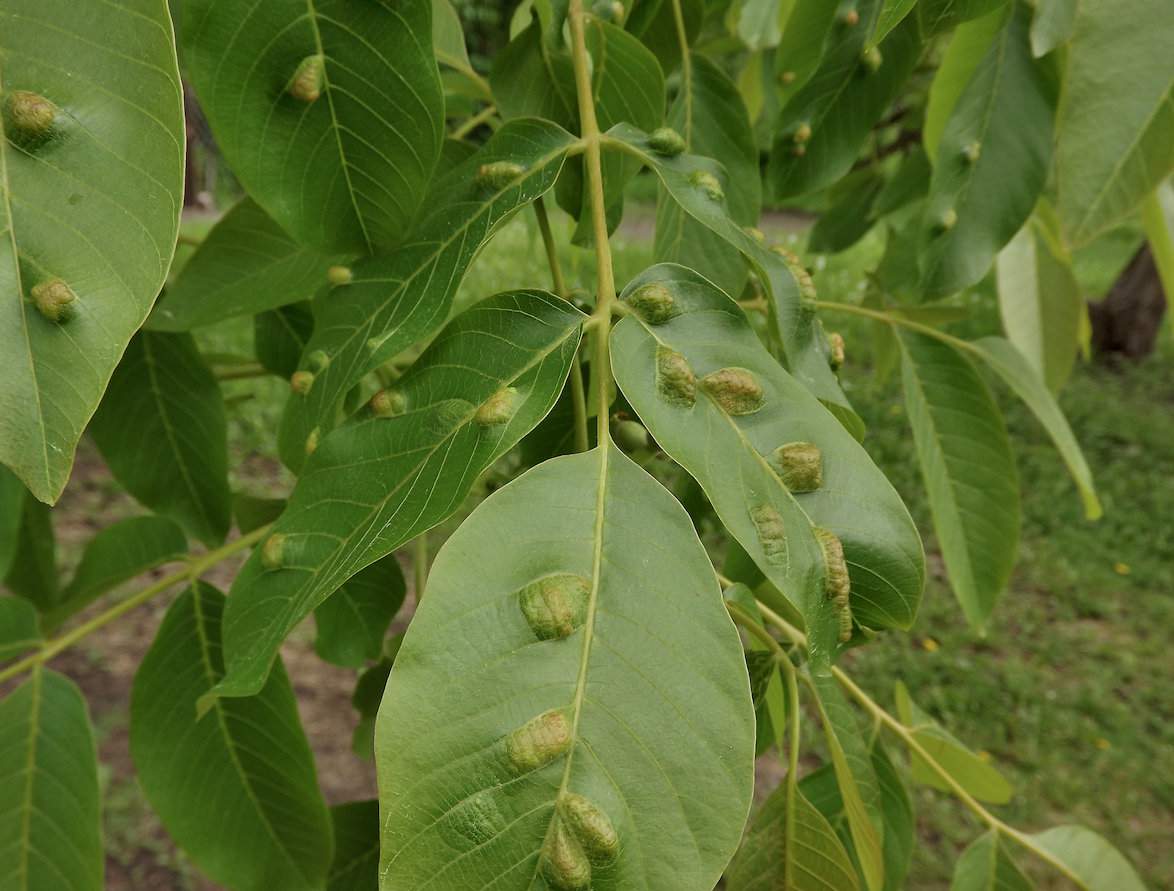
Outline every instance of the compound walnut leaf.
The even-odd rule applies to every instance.
[[[820,322],[809,302],[814,295],[810,277],[794,257],[788,257],[769,249],[759,237],[737,224],[731,216],[725,198],[730,187],[727,173],[720,163],[699,156],[684,154],[670,156],[657,152],[647,135],[630,125],[618,125],[606,133],[608,138],[636,155],[656,173],[670,196],[690,216],[743,253],[761,280],[771,304],[772,320],[779,334],[788,369],[830,409],[858,438],[863,435],[863,424],[850,406],[829,363],[829,347]]]
[[[739,841],[752,793],[754,738],[753,710],[742,648],[722,601],[712,567],[682,506],[611,443],[587,452],[548,460],[490,496],[447,541],[436,558],[425,597],[400,649],[379,714],[375,741],[383,820],[381,886],[386,891],[491,887],[504,891],[544,888],[614,890],[640,888],[711,891]]]
[[[223,541],[231,522],[231,496],[228,479],[227,422],[221,389],[190,334],[141,331],[131,340],[89,429],[113,476],[144,506],[175,519],[193,535],[210,546]]]
[[[432,47],[432,0],[356,3],[345,0],[268,0],[245,9],[234,0],[182,0],[182,42],[185,66],[220,148],[251,196],[295,239],[323,250],[368,253],[394,246],[405,235],[422,202],[440,154],[444,128],[444,104],[440,78]]]
[[[149,318],[146,328],[163,331],[183,331],[242,315],[251,315],[310,298],[327,283],[327,271],[333,265],[343,263],[344,255],[323,253],[300,244],[287,235],[255,201],[246,196],[227,211],[196,249]]]
[[[7,660],[39,646],[43,639],[40,628],[36,609],[30,601],[20,597],[0,596],[0,661]]]
[[[1003,419],[991,393],[970,360],[949,345],[924,335],[900,332],[905,402],[929,499],[935,529],[952,586],[969,624],[983,629],[1005,587],[1015,561],[1021,520],[1017,470]]]
[[[451,514],[463,501],[477,477],[547,415],[564,384],[578,344],[583,315],[567,303],[540,291],[517,291],[485,300],[453,319],[393,390],[378,393],[364,416],[324,437],[312,456],[269,540],[245,565],[236,578],[226,612],[224,637],[228,675],[215,691],[217,695],[248,696],[261,687],[279,645],[292,628],[353,575]]]
[[[1008,852],[1002,837],[997,830],[991,830],[981,836],[965,849],[957,861],[949,891],[1032,891],[1034,886],[1020,870]]]
[[[830,531],[839,539],[851,584],[851,612],[859,625],[878,628],[907,627],[913,620],[923,585],[924,563],[920,539],[903,502],[857,441],[765,350],[739,306],[696,272],[677,265],[661,264],[648,269],[629,284],[622,296],[632,312],[615,327],[612,337],[612,363],[620,389],[662,448],[700,482],[723,523],[760,568],[804,615],[814,662],[825,665],[834,655],[842,611],[829,591],[834,583],[816,528]]]
[[[8,891],[100,891],[104,886],[97,752],[84,698],[72,681],[39,665],[34,667],[29,678],[0,702],[0,887]]]
[[[1134,868],[1117,849],[1096,832],[1079,825],[1064,825],[1031,835],[1019,836],[1018,840],[1055,866],[1082,891],[1145,891],[1145,887]]]
[[[56,502],[69,476],[76,446],[129,340],[149,313],[170,265],[178,229],[184,173],[184,129],[182,97],[167,3],[156,0],[111,0],[98,4],[61,0],[7,0],[0,9],[0,457],[42,502]]]
[[[141,787],[172,837],[213,881],[237,891],[269,891],[275,887],[303,891],[321,889],[332,855],[330,818],[318,787],[312,754],[299,720],[295,696],[283,668],[277,667],[254,698],[216,702],[211,713],[197,717],[196,703],[223,675],[221,632],[224,596],[211,586],[197,581],[171,606],[135,676],[130,714],[130,747]]]
[[[303,367],[315,375],[309,392],[290,396],[278,435],[282,461],[297,471],[305,461],[307,440],[312,436],[323,437],[333,426],[338,406],[345,393],[365,375],[401,351],[436,332],[448,317],[453,296],[478,250],[513,213],[538,198],[553,185],[574,138],[559,127],[536,119],[507,122],[483,148],[436,183],[426,203],[430,212],[411,243],[385,255],[360,261],[352,268],[350,280],[319,296],[315,304],[315,327],[303,359]]]

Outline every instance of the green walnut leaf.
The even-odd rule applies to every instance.
[[[688,78],[683,77],[681,87],[668,114],[667,123],[676,130],[684,141],[687,152],[721,159],[729,175],[727,199],[730,217],[739,225],[753,225],[758,221],[761,197],[758,152],[748,114],[738,89],[721,68],[704,56],[693,53]],[[747,265],[737,247],[712,236],[708,228],[688,214],[662,187],[657,209],[654,254],[658,260],[686,263],[709,278],[729,293],[740,293],[746,279]]]
[[[662,448],[699,481],[725,526],[765,574],[803,614],[816,664],[826,664],[834,655],[840,611],[825,589],[825,558],[815,533],[818,526],[839,536],[851,580],[851,609],[857,623],[867,627],[908,627],[914,617],[923,584],[924,566],[920,540],[906,507],[864,450],[801,384],[784,371],[762,345],[739,306],[700,275],[681,266],[663,264],[649,268],[629,284],[622,296],[633,311],[615,327],[612,337],[612,362],[619,387]],[[728,404],[715,373],[723,369],[740,371],[744,387],[758,391],[759,401],[749,412]],[[800,443],[811,447],[815,480],[791,479],[779,448]],[[666,373],[671,356],[693,380],[692,400],[674,398]],[[647,309],[650,293],[667,300],[664,320]]]
[[[957,862],[949,891],[1032,891],[1033,885],[1020,870],[1008,852],[1006,843],[995,829],[981,836],[965,849]]]
[[[579,339],[582,314],[565,302],[539,291],[518,291],[485,300],[455,318],[393,389],[378,395],[364,417],[321,439],[267,545],[254,554],[237,576],[226,612],[224,636],[228,674],[216,694],[245,697],[259,690],[281,641],[300,621],[357,572],[444,519],[459,507],[478,476],[539,422],[552,407],[566,379]]]
[[[59,601],[60,587],[56,563],[56,541],[50,508],[22,489],[22,507],[19,518],[20,527],[15,542],[15,552],[3,582],[8,589],[31,602],[43,613]]]
[[[1031,28],[1031,40],[1033,52],[1037,57],[1046,55],[1069,40],[1075,23],[1078,4],[1076,0],[1038,0]]]
[[[97,5],[65,0],[10,0],[0,10],[0,234],[0,455],[39,500],[54,503],[68,480],[78,442],[130,338],[146,318],[166,276],[177,236],[184,172],[183,102],[167,5],[159,0],[113,0]]]
[[[363,260],[352,267],[353,279],[320,296],[315,305],[315,326],[302,366],[314,374],[313,385],[305,395],[293,394],[282,419],[279,442],[282,459],[296,471],[305,462],[307,442],[317,429],[320,438],[331,430],[342,396],[367,373],[442,327],[448,316],[453,296],[478,250],[511,215],[550,189],[574,140],[559,127],[539,120],[507,122],[481,150],[436,183],[426,204],[429,214],[417,229],[412,242],[387,255]]]
[[[19,597],[0,596],[0,661],[10,659],[38,646],[43,640],[36,609],[29,601]]]
[[[977,283],[987,272],[999,250],[1012,238],[1031,214],[1047,178],[1052,148],[1052,133],[1057,87],[1052,61],[1034,59],[1029,43],[1030,9],[1026,3],[1017,0],[1009,6],[1003,25],[987,48],[947,118],[937,149],[921,230],[919,257],[924,295],[929,298],[950,294]]]
[[[738,853],[726,873],[726,888],[730,891],[757,891],[761,889],[781,889],[785,891],[856,891],[859,887],[856,873],[848,853],[828,821],[797,787],[794,792],[793,802],[788,810],[787,785],[784,781],[766,800],[755,817]]]
[[[346,803],[330,809],[334,838],[334,859],[327,878],[326,891],[378,891],[379,833],[380,826],[377,799]]]
[[[384,3],[354,3],[347,0],[272,0],[245,11],[233,0],[183,0],[182,38],[185,66],[220,148],[251,196],[296,240],[326,251],[368,253],[393,246],[403,238],[421,205],[440,153],[444,127],[444,106],[440,79],[432,47],[432,0],[402,0],[393,7]]]
[[[916,4],[916,0],[884,0],[878,20],[871,39],[873,45],[879,43],[912,11]]]
[[[197,581],[171,606],[135,676],[130,714],[130,747],[141,787],[171,836],[212,880],[236,891],[267,891],[276,887],[308,891],[321,888],[332,857],[331,831],[327,809],[319,792],[311,750],[300,725],[293,691],[282,667],[275,668],[263,689],[254,698],[216,702],[211,713],[197,718],[196,703],[223,675],[221,631],[224,596],[212,586]]]
[[[394,554],[390,554],[356,574],[328,599],[315,609],[316,630],[315,651],[325,660],[344,667],[361,668],[370,660],[378,659],[382,651],[383,641],[391,621],[402,605],[407,590],[400,565]]]
[[[923,34],[927,37],[937,35],[957,26],[988,14],[1007,4],[1008,0],[922,0],[917,5],[917,11]]]
[[[19,533],[22,522],[27,491],[25,487],[15,475],[4,466],[0,464],[0,580],[5,577],[17,555]]]
[[[1084,891],[1145,891],[1143,883],[1130,863],[1108,842],[1098,834],[1082,826],[1072,825],[1057,827],[1037,834],[1017,837]]]
[[[746,642],[747,652],[746,656],[756,717],[756,756],[760,755],[772,745],[779,746],[781,752],[786,730],[787,709],[782,679],[774,653],[766,643],[754,635],[749,635]],[[726,600],[737,605],[760,626],[765,628],[755,595],[746,583],[734,583],[722,593]]]
[[[431,887],[560,888],[626,889],[636,887],[710,891],[738,844],[751,799],[754,743],[753,712],[741,644],[726,611],[709,561],[681,505],[610,443],[589,452],[551,459],[491,495],[446,542],[434,563],[426,595],[400,650],[378,717],[376,737],[382,820],[381,888],[402,891]]]
[[[809,192],[831,184],[850,170],[871,130],[897,96],[920,56],[921,42],[915,20],[908,18],[894,29],[873,54],[868,53],[868,37],[881,11],[882,0],[863,0],[854,8],[860,19],[855,25],[846,24],[842,16],[833,23],[826,54],[804,87],[787,102],[778,121],[767,173],[768,190],[776,199]]]
[[[1080,285],[1074,274],[1071,258],[1044,216],[1037,213],[999,254],[996,266],[999,307],[1004,329],[1010,339],[1055,394],[1060,390],[1073,368],[1079,348],[1081,324],[1087,313]]]
[[[681,61],[681,43],[677,30],[674,7],[678,5],[671,0],[633,0],[623,24],[625,29],[640,39],[654,54],[666,74],[672,72]],[[692,46],[700,32],[706,16],[706,5],[704,0],[678,0],[685,33],[686,45]]]
[[[1057,209],[1070,246],[1082,246],[1125,218],[1174,168],[1174,54],[1170,53],[1170,36],[1174,31],[1174,6],[1165,0],[1119,0],[1113,3],[1078,3],[1070,40],[1064,90],[1058,115],[1055,175],[1058,197]]]
[[[172,520],[159,516],[142,516],[125,519],[101,530],[87,543],[79,565],[68,585],[62,591],[59,603],[44,616],[47,630],[55,629],[68,617],[75,614],[103,594],[135,576],[164,563],[182,558],[187,552],[187,542],[183,530]]]
[[[73,681],[37,665],[27,680],[0,701],[0,887],[14,891],[100,891],[104,886],[97,753],[85,701]]]
[[[724,197],[729,190],[728,176],[721,164],[698,156],[682,154],[670,157],[658,153],[647,135],[629,125],[618,125],[606,133],[606,138],[638,157],[656,173],[670,196],[684,211],[719,237],[738,248],[747,258],[766,290],[772,309],[772,320],[780,336],[787,366],[791,373],[818,397],[854,435],[863,435],[863,425],[848,403],[830,366],[827,341],[818,318],[808,303],[814,293],[809,274],[794,261],[767,248],[763,241],[733,221]]]
[[[840,12],[840,5],[822,0],[794,0],[791,11],[786,20],[776,54],[778,73],[777,81],[771,84],[771,89],[777,91],[779,100],[782,105],[802,89],[819,67],[833,32],[841,40],[843,33],[835,29]]]
[[[255,201],[246,197],[227,211],[196,249],[151,315],[146,327],[162,331],[184,331],[241,315],[251,315],[310,298],[327,283],[327,271],[331,266],[343,263],[345,255],[323,253],[300,244],[288,236]]]
[[[257,314],[254,319],[254,349],[258,360],[265,369],[280,376],[288,378],[295,373],[312,333],[314,322],[311,301],[302,301]]]
[[[983,630],[1006,585],[1015,562],[1021,522],[1018,475],[1002,415],[989,390],[970,360],[951,346],[922,334],[900,333],[905,403],[930,503],[933,522],[952,586],[969,624]]]
[[[994,767],[975,754],[923,711],[913,702],[905,685],[898,680],[895,689],[895,698],[898,715],[920,745],[942,767],[972,796],[982,801],[1000,805],[1009,801],[1013,793],[1013,787]],[[911,753],[911,775],[915,781],[946,791],[952,791],[950,786],[916,753]]]
[[[132,338],[89,429],[113,476],[143,505],[176,520],[190,533],[210,546],[222,542],[230,526],[231,504],[227,462],[227,426],[221,389],[190,335],[144,331]]]

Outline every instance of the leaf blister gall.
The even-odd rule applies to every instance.
[[[303,59],[299,64],[287,87],[287,92],[293,97],[301,101],[309,103],[316,101],[320,97],[325,85],[325,57],[320,54],[313,54]]]
[[[843,366],[846,356],[845,349],[846,347],[844,338],[841,334],[834,332],[828,335],[829,362],[833,370],[837,371]]]
[[[518,594],[520,607],[531,629],[540,640],[562,639],[569,636],[584,623],[588,610],[591,586],[590,581],[582,576],[566,573],[560,573],[543,577],[525,586]]]
[[[273,533],[266,539],[261,548],[260,560],[263,567],[268,570],[275,570],[280,569],[285,565],[286,535],[279,533]]]
[[[453,808],[441,823],[441,832],[452,846],[461,850],[468,850],[491,841],[507,827],[508,821],[499,806],[494,791],[486,789],[473,795]]]
[[[561,820],[556,820],[542,851],[542,871],[548,882],[560,891],[584,891],[590,887],[591,877],[591,865],[581,845]]]
[[[571,725],[563,710],[555,709],[538,715],[510,733],[506,740],[506,752],[513,769],[520,774],[531,772],[552,762],[567,752],[571,743]]]
[[[585,796],[575,793],[566,793],[559,799],[559,809],[561,818],[573,836],[577,839],[590,861],[598,865],[605,865],[614,861],[619,854],[619,839],[613,824],[609,817],[592,801]]]
[[[327,268],[327,282],[333,286],[340,286],[348,284],[353,280],[353,272],[351,268],[343,265],[334,265]]]
[[[15,90],[8,94],[4,104],[5,120],[5,129],[16,144],[26,147],[31,147],[48,139],[53,135],[59,109],[53,102],[41,95],[31,91]]]
[[[773,454],[773,463],[779,472],[781,481],[793,493],[809,493],[822,487],[822,452],[814,443],[802,441],[785,443],[778,447]]]
[[[686,146],[683,138],[675,129],[668,127],[662,127],[653,131],[648,138],[648,144],[651,149],[658,154],[669,157],[673,157],[685,151]]]
[[[304,396],[308,394],[311,390],[316,376],[310,371],[301,370],[293,373],[290,379],[290,387],[293,392],[299,395]]]
[[[851,636],[852,620],[851,616],[850,595],[851,582],[841,539],[828,529],[816,527],[814,531],[823,553],[825,566],[825,593],[835,604],[839,612],[839,626],[840,640],[846,642]]]
[[[320,439],[321,433],[320,428],[315,427],[309,434],[306,439],[304,446],[305,454],[308,456],[313,454],[317,449]]]
[[[478,169],[476,176],[477,185],[496,190],[504,189],[525,173],[525,169],[522,165],[515,162],[501,160],[482,164]]]
[[[785,523],[779,511],[767,503],[751,507],[750,517],[755,529],[761,548],[768,562],[780,566],[786,566],[789,560]]]
[[[514,416],[521,402],[521,396],[515,387],[507,386],[499,389],[477,409],[474,419],[480,426],[494,426],[506,423]]]
[[[658,394],[669,404],[685,407],[692,407],[696,399],[696,378],[686,358],[668,347],[659,345],[656,352],[656,386]]]
[[[755,413],[761,409],[764,403],[764,393],[761,385],[753,373],[746,369],[738,367],[726,367],[706,375],[701,382],[703,387],[723,411],[732,416],[741,416]]]
[[[31,290],[31,298],[40,313],[48,320],[59,323],[69,320],[73,313],[73,305],[78,297],[65,281],[59,278],[53,278],[33,286]]]
[[[669,287],[659,282],[653,282],[641,286],[625,299],[642,320],[652,325],[664,324],[678,314],[673,294]]]
[[[375,417],[386,418],[403,414],[406,408],[406,398],[402,392],[392,389],[383,389],[376,392],[369,401],[370,410]]]
[[[708,171],[696,170],[689,177],[689,182],[694,186],[702,190],[710,200],[721,201],[724,197],[724,190],[718,178]]]

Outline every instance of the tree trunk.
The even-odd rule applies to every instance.
[[[1167,302],[1150,248],[1147,242],[1141,246],[1102,301],[1089,304],[1092,332],[1092,348],[1100,356],[1115,354],[1131,359],[1140,359],[1153,351],[1160,332]]]

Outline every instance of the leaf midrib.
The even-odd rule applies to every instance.
[[[36,768],[36,760],[43,667],[39,664],[34,667],[30,680],[30,709],[28,741],[28,752],[25,763],[26,777],[21,805],[21,825],[18,874],[21,881],[21,888],[28,891],[29,887],[29,855],[31,848],[31,822],[34,779]]]

